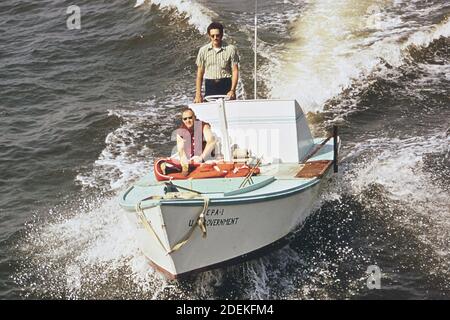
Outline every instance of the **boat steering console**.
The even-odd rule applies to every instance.
[[[205,96],[204,98],[207,102],[211,102],[218,101],[220,99],[226,100],[230,100],[229,96],[225,95],[207,95],[209,96]]]

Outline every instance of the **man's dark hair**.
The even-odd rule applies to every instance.
[[[181,111],[181,115],[183,115],[185,112],[190,111],[192,112],[195,117],[195,113],[194,110],[188,107],[184,107]]]
[[[213,22],[208,26],[207,31],[208,35],[210,34],[210,30],[215,29],[219,29],[221,35],[222,34],[223,36],[223,30],[224,28],[222,24],[217,22]]]

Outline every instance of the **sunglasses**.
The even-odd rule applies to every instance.
[[[192,120],[193,118],[193,116],[189,116],[191,117],[184,117],[183,119],[184,121],[188,120]]]

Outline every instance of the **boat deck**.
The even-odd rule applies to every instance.
[[[254,201],[269,196],[275,196],[284,194],[306,188],[319,181],[321,177],[320,175],[309,177],[298,177],[298,174],[305,165],[296,163],[281,163],[279,164],[268,164],[260,166],[261,173],[257,176],[253,176],[251,182],[241,186],[244,178],[219,178],[203,179],[173,180],[172,183],[176,186],[182,187],[179,191],[184,192],[184,188],[190,189],[196,192],[201,193],[202,197],[208,197],[210,201],[241,200],[250,199]],[[165,190],[167,181],[160,182],[155,179],[153,171],[139,180],[122,195],[121,200],[121,206],[129,210],[134,210],[136,204],[140,202],[144,199],[143,204],[147,206],[180,202],[184,204],[191,202],[196,203],[202,201],[202,198],[180,199],[167,199]],[[333,152],[333,145],[331,140],[326,144],[312,157],[306,163],[312,163],[319,160],[332,160]],[[323,139],[316,139],[315,144],[320,144]]]

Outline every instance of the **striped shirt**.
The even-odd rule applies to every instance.
[[[239,63],[239,57],[237,49],[234,45],[230,45],[222,41],[222,47],[217,52],[213,47],[211,43],[210,43],[200,48],[197,58],[196,62],[197,66],[201,66],[205,68],[205,79],[211,79],[232,78],[232,66]]]

